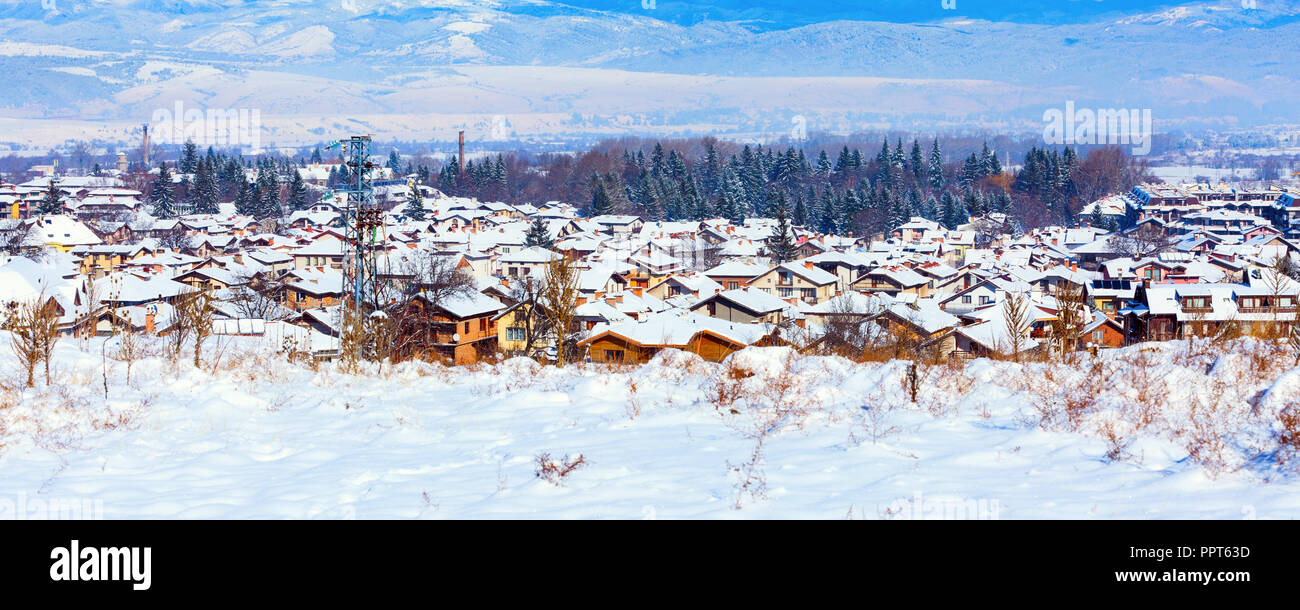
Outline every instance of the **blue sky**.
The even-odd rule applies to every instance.
[[[643,3],[649,4],[652,0],[556,0],[561,3],[579,7],[630,13],[649,14],[661,20],[682,24],[691,24],[706,19],[730,21],[753,20],[761,27],[784,28],[837,19],[847,19],[904,22],[926,22],[961,16],[996,21],[1057,24],[1087,22],[1109,13],[1130,13],[1151,11],[1187,3],[1128,0],[955,0],[955,10],[945,10],[940,0],[653,0],[654,8],[643,8]]]

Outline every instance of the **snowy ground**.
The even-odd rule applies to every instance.
[[[0,516],[30,517],[59,502],[90,502],[107,518],[901,518],[1294,518],[1300,515],[1300,477],[1276,462],[1271,431],[1279,411],[1300,398],[1300,369],[1288,370],[1290,352],[1214,354],[1212,347],[1171,344],[1130,348],[1073,366],[976,361],[965,367],[920,367],[917,402],[906,392],[906,362],[856,364],[837,358],[791,356],[785,348],[747,349],[722,367],[673,351],[645,366],[614,369],[582,365],[561,370],[520,359],[493,366],[451,368],[412,362],[361,377],[297,365],[249,345],[229,345],[213,372],[155,357],[135,362],[128,385],[125,363],[102,358],[98,341],[65,340],[58,345],[51,385],[22,390],[17,365],[8,357],[0,367]],[[541,453],[589,462],[553,484],[535,475]],[[107,402],[104,396],[104,363],[109,367]]]

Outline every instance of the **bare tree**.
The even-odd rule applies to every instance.
[[[516,302],[514,319],[515,327],[521,329],[524,335],[524,347],[522,351],[524,355],[532,357],[534,352],[551,332],[550,321],[542,305],[543,297],[543,282],[530,276],[525,276],[516,282],[510,293],[510,299]]]
[[[201,366],[201,354],[203,342],[212,334],[213,312],[212,303],[213,299],[211,291],[206,289],[188,291],[178,296],[175,301],[175,318],[173,327],[178,335],[183,327],[184,335],[192,339],[194,350],[194,364],[196,368]],[[175,345],[178,353],[180,348],[179,340]]]
[[[32,387],[34,383],[34,374],[37,363],[44,362],[44,373],[46,384],[50,384],[50,361],[54,346],[58,339],[58,310],[42,293],[32,300],[22,303],[10,302],[3,328],[11,333],[11,347],[15,356],[26,373],[26,387]]]
[[[569,343],[573,329],[577,306],[579,270],[567,256],[551,261],[542,285],[542,305],[556,343],[556,365],[562,367],[565,363],[569,352],[572,348]]]
[[[468,273],[458,267],[458,256],[430,252],[408,260],[405,265],[405,270],[411,278],[407,294],[420,294],[429,301],[436,304],[450,298],[467,295],[476,291],[475,279]]]
[[[30,221],[15,219],[0,220],[0,253],[12,256],[19,256],[38,261],[44,259],[45,251],[43,246],[39,244],[40,239],[33,239],[35,232],[35,223]]]
[[[158,239],[158,247],[177,252],[181,252],[192,248],[191,237],[182,231],[176,230],[167,233]]]
[[[1052,321],[1053,338],[1057,345],[1058,352],[1063,360],[1071,353],[1077,349],[1079,338],[1086,324],[1085,315],[1087,311],[1087,297],[1082,285],[1066,281],[1055,296],[1058,304],[1057,318]]]
[[[1288,329],[1292,322],[1282,320],[1280,302],[1284,296],[1297,296],[1290,290],[1293,284],[1292,275],[1294,271],[1294,265],[1288,255],[1284,253],[1276,256],[1270,265],[1261,271],[1261,278],[1265,287],[1269,292],[1269,308],[1271,323],[1265,331],[1264,336],[1271,339],[1289,335]]]
[[[1152,225],[1144,225],[1128,232],[1113,237],[1110,242],[1112,252],[1124,256],[1142,258],[1158,252],[1168,246],[1170,241],[1163,231]]]
[[[279,304],[286,284],[282,276],[278,278],[268,277],[266,273],[250,272],[246,270],[237,274],[237,281],[229,289],[231,295],[229,301],[243,319],[279,320],[285,318],[285,309]]]
[[[870,355],[880,348],[885,331],[879,324],[871,322],[884,311],[879,300],[869,298],[860,306],[856,305],[850,295],[844,295],[833,300],[830,307],[831,311],[825,316],[821,336],[819,340],[821,349],[828,353],[854,359],[869,359]]]
[[[458,266],[459,257],[433,252],[424,252],[403,262],[399,275],[405,280],[392,283],[378,291],[382,294],[376,305],[381,313],[373,313],[359,321],[362,334],[367,338],[363,356],[368,359],[381,360],[400,354],[414,352],[418,342],[436,336],[439,323],[434,321],[433,309],[453,299],[466,297],[477,292],[475,278]]]
[[[1030,306],[1027,298],[1021,293],[1007,293],[1003,305],[1003,317],[1009,337],[1011,354],[1014,361],[1019,362],[1021,353],[1024,349],[1032,323],[1029,311]]]

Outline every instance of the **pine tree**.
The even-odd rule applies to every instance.
[[[923,178],[925,170],[923,153],[918,140],[914,139],[910,156],[910,169],[918,185]]]
[[[184,144],[180,165],[180,172],[184,174],[193,174],[197,172],[199,157],[197,151],[197,147],[193,141],[187,139]]]
[[[256,185],[261,197],[257,198],[255,217],[259,220],[281,216],[282,212],[279,197],[279,183],[274,169],[268,164],[259,173]]]
[[[287,204],[290,211],[299,211],[306,210],[309,204],[307,188],[300,172],[296,168],[291,171],[291,175],[288,190],[288,197]]]
[[[949,191],[945,191],[942,196],[941,201],[940,221],[946,228],[951,230],[966,222],[967,218],[958,201]]]
[[[530,247],[541,247],[551,249],[554,245],[554,241],[550,235],[549,231],[545,222],[541,217],[537,217],[531,224],[525,236],[525,244]]]
[[[50,179],[47,188],[38,205],[38,212],[42,214],[60,214],[63,210],[63,205],[62,201],[63,197],[62,191],[58,188],[54,179]]]
[[[401,165],[401,159],[396,149],[390,150],[387,166],[392,172],[395,178],[400,175]]]
[[[803,195],[797,195],[792,217],[793,223],[797,226],[807,226],[809,218],[808,209],[802,196]]]
[[[822,207],[819,214],[819,219],[818,230],[823,233],[828,234],[838,234],[842,229],[841,221],[843,217],[842,210],[839,208],[837,199],[831,191],[828,186],[823,192],[821,203]]]
[[[785,200],[783,195],[779,195],[773,211],[773,216],[777,221],[766,241],[766,246],[769,254],[775,263],[779,264],[793,259],[795,255],[795,247],[793,233],[785,206]]]
[[[1093,202],[1093,209],[1089,217],[1089,225],[1094,228],[1104,229],[1108,228],[1109,224],[1102,212],[1100,202]]]
[[[206,159],[199,158],[195,171],[196,175],[194,185],[190,193],[189,206],[192,213],[201,214],[218,214],[218,198],[216,180],[213,168]]]
[[[426,212],[424,206],[422,193],[418,185],[412,188],[410,196],[406,205],[403,210],[404,215],[409,219],[417,221],[422,221],[426,219]]]
[[[825,150],[821,150],[819,154],[816,168],[819,175],[825,176],[829,176],[833,170],[827,154]]]
[[[882,184],[886,185],[892,183],[892,157],[889,145],[887,139],[885,139],[881,149],[876,158],[877,169],[876,180],[877,184]]]
[[[234,201],[236,212],[238,214],[248,216],[256,216],[257,212],[256,208],[258,204],[257,198],[254,193],[254,184],[245,180],[240,187]]]
[[[157,218],[164,219],[174,218],[176,214],[176,206],[177,202],[174,195],[171,172],[166,163],[162,162],[159,167],[160,171],[158,176],[153,185],[148,201],[152,207],[152,215]]]
[[[928,165],[928,172],[929,184],[932,189],[936,191],[942,190],[944,186],[943,165],[943,157],[937,137],[933,142]]]
[[[602,180],[598,176],[592,175],[592,198],[589,210],[589,216],[596,216],[613,214],[613,204]]]
[[[853,167],[853,160],[846,144],[842,149],[838,157],[834,170],[837,174],[847,171]]]

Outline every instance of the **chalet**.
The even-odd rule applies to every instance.
[[[314,267],[326,266],[336,269],[342,269],[344,254],[344,244],[342,240],[326,236],[315,239],[310,243],[300,248],[291,251],[294,268],[299,269]]]
[[[677,296],[707,296],[723,290],[723,286],[717,282],[700,273],[677,275],[670,276],[650,286],[646,291],[657,298],[664,300]]]
[[[325,266],[319,266],[289,270],[277,282],[281,285],[282,305],[297,311],[333,306],[341,302],[345,293],[343,276],[340,270]]]
[[[438,303],[430,302],[422,293],[403,305],[404,311],[389,312],[399,321],[401,342],[396,348],[398,358],[423,358],[436,357],[458,365],[474,363],[498,350],[498,331],[496,317],[505,308],[503,304],[478,292],[443,299]]]
[[[729,322],[715,318],[692,314],[663,313],[646,320],[598,326],[589,337],[579,342],[579,346],[585,348],[592,362],[637,364],[647,362],[663,349],[678,349],[696,354],[707,360],[718,362],[737,350],[750,346],[785,345],[776,326],[765,324],[749,324]]]
[[[760,289],[746,289],[721,291],[704,297],[689,309],[696,313],[705,313],[709,316],[730,322],[746,323],[761,322],[772,324],[780,324],[785,318],[785,310],[792,308],[789,303]]]
[[[599,226],[601,231],[617,236],[629,236],[635,233],[641,229],[643,222],[639,217],[630,215],[601,215],[590,218],[591,222]]]
[[[74,255],[80,257],[80,274],[96,277],[102,277],[118,269],[119,266],[152,254],[152,250],[141,244],[131,245],[97,245],[74,248],[70,251]]]
[[[503,254],[498,258],[497,267],[500,274],[508,278],[536,277],[540,278],[545,276],[546,271],[552,263],[563,258],[560,254],[539,246],[523,248],[509,254]]]
[[[725,289],[732,290],[748,285],[751,281],[767,272],[769,268],[762,265],[740,262],[726,262],[705,271],[704,275],[723,286]]]
[[[837,280],[835,275],[817,267],[812,261],[805,260],[801,263],[795,262],[787,262],[774,267],[750,281],[749,286],[769,293],[781,299],[797,298],[809,304],[816,304],[831,298],[835,291]]]
[[[891,265],[876,268],[864,274],[853,282],[852,288],[866,292],[879,292],[891,295],[896,295],[902,293],[912,293],[922,297],[929,296],[931,285],[930,280],[923,275],[909,268],[899,265]]]

